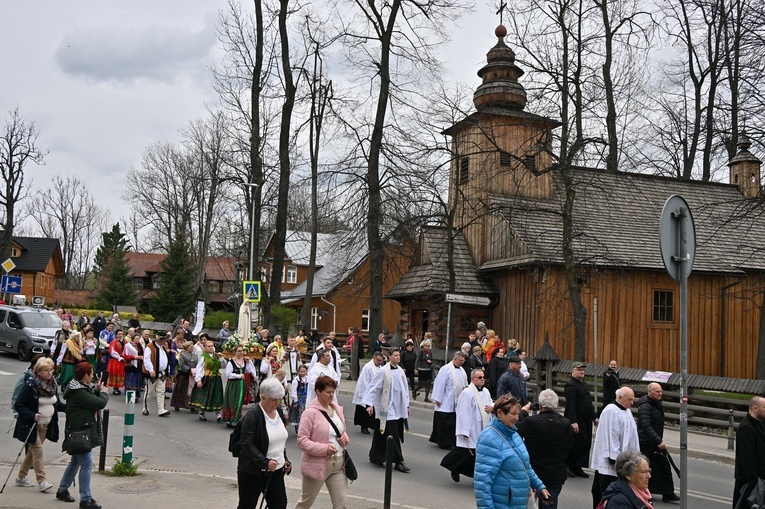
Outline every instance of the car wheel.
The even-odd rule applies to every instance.
[[[17,353],[19,360],[24,361],[29,361],[31,358],[31,354],[25,342],[18,342]]]

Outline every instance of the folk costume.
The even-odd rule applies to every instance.
[[[221,413],[222,420],[229,426],[236,424],[241,417],[245,396],[248,392],[247,385],[245,378],[245,373],[256,374],[252,362],[243,358],[240,363],[235,357],[228,362],[226,369],[227,383],[224,395]]]
[[[192,352],[180,351],[175,384],[170,402],[170,406],[178,412],[180,408],[190,409],[189,400],[194,380],[192,370],[195,369],[198,362],[198,356]]]
[[[457,406],[456,435],[456,447],[445,456],[441,462],[441,466],[451,471],[453,480],[458,481],[460,474],[470,477],[474,477],[475,459],[475,450],[480,432],[491,422],[492,414],[485,412],[485,407],[493,404],[489,391],[485,387],[479,388],[472,383],[460,393]]]
[[[302,414],[306,407],[307,394],[308,390],[308,380],[307,376],[300,377],[298,374],[291,383],[291,389],[290,393],[291,397],[291,401],[288,418],[289,422],[294,425],[297,433]]]
[[[109,345],[109,359],[107,368],[108,376],[108,386],[112,387],[114,394],[120,394],[120,389],[124,387],[125,367],[125,360],[123,356],[124,345],[118,340],[113,340]]]
[[[87,337],[84,341],[84,345],[83,349],[86,360],[90,363],[93,368],[94,375],[98,373],[98,356],[97,341],[95,338],[87,339]]]
[[[456,408],[458,399],[468,382],[465,372],[462,368],[454,365],[454,361],[447,364],[440,369],[434,382],[432,398],[436,405],[433,417],[433,428],[429,441],[436,444],[443,449],[450,449],[456,445],[456,421],[457,417]]]
[[[398,465],[404,461],[401,445],[404,440],[404,420],[408,418],[409,396],[407,380],[403,369],[393,366],[389,363],[382,367],[369,383],[362,400],[364,406],[373,406],[376,417],[369,457],[370,462],[381,465],[385,462],[387,437],[391,435],[394,439],[392,443],[392,461]]]
[[[216,418],[219,422],[222,418],[220,413],[223,401],[223,388],[220,373],[221,361],[218,356],[212,356],[206,352],[200,356],[196,369],[195,382],[203,384],[201,388],[195,384],[191,394],[190,406],[197,408],[200,412],[199,419],[206,421],[205,412],[210,411],[216,412]]]
[[[149,415],[148,403],[152,395],[156,395],[158,415],[162,416],[166,416],[170,413],[165,407],[165,380],[169,363],[169,356],[163,345],[159,345],[156,340],[149,343],[144,350],[143,355],[143,365],[142,369],[146,382],[146,391],[144,402],[143,415]],[[153,371],[155,376],[150,375]]]
[[[60,359],[56,361],[61,367],[59,374],[59,385],[65,388],[74,377],[74,366],[83,358],[82,345],[80,339],[70,338],[65,342],[60,355]]]
[[[371,416],[367,413],[366,408],[363,404],[363,398],[367,388],[372,380],[382,368],[381,366],[375,366],[374,360],[364,365],[358,379],[352,402],[356,405],[354,416],[354,425],[361,427],[362,433],[368,433],[369,428],[374,428],[375,422],[375,418],[374,414]]]
[[[286,373],[286,379],[290,384],[296,377],[297,379],[299,369],[302,365],[301,352],[296,348],[291,350],[288,346],[284,353],[284,362],[283,367]]]
[[[143,364],[141,347],[128,342],[124,346],[123,351],[126,362],[125,367],[125,386],[126,390],[131,390],[136,392],[136,398],[140,398],[143,381],[142,364]]]

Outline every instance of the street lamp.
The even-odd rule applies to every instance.
[[[261,186],[256,183],[243,183],[243,185],[252,188],[251,207],[250,228],[249,251],[249,266],[248,277],[250,281],[255,280],[255,267],[254,263],[255,257],[255,208],[256,207],[255,200],[255,189]]]

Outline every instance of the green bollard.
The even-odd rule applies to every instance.
[[[124,419],[123,446],[122,449],[122,464],[128,464],[132,462],[133,442],[133,435],[134,415],[136,395],[136,391],[126,391],[126,399],[127,407]]]

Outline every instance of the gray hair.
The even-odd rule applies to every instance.
[[[484,373],[484,369],[482,368],[473,368],[471,372],[471,379],[479,372]]]
[[[454,359],[462,358],[463,359],[466,357],[465,352],[464,354],[461,350],[454,353],[453,358]]]
[[[285,391],[284,387],[278,379],[274,377],[267,377],[260,385],[260,393],[261,397],[276,399],[280,399],[284,397]]]
[[[634,473],[643,461],[649,462],[647,458],[637,450],[629,450],[619,454],[616,460],[616,464],[615,466],[618,477],[622,478],[626,478]]]
[[[559,402],[559,398],[557,394],[554,390],[550,389],[545,389],[539,393],[538,400],[539,406],[543,408],[553,410],[558,408]]]

